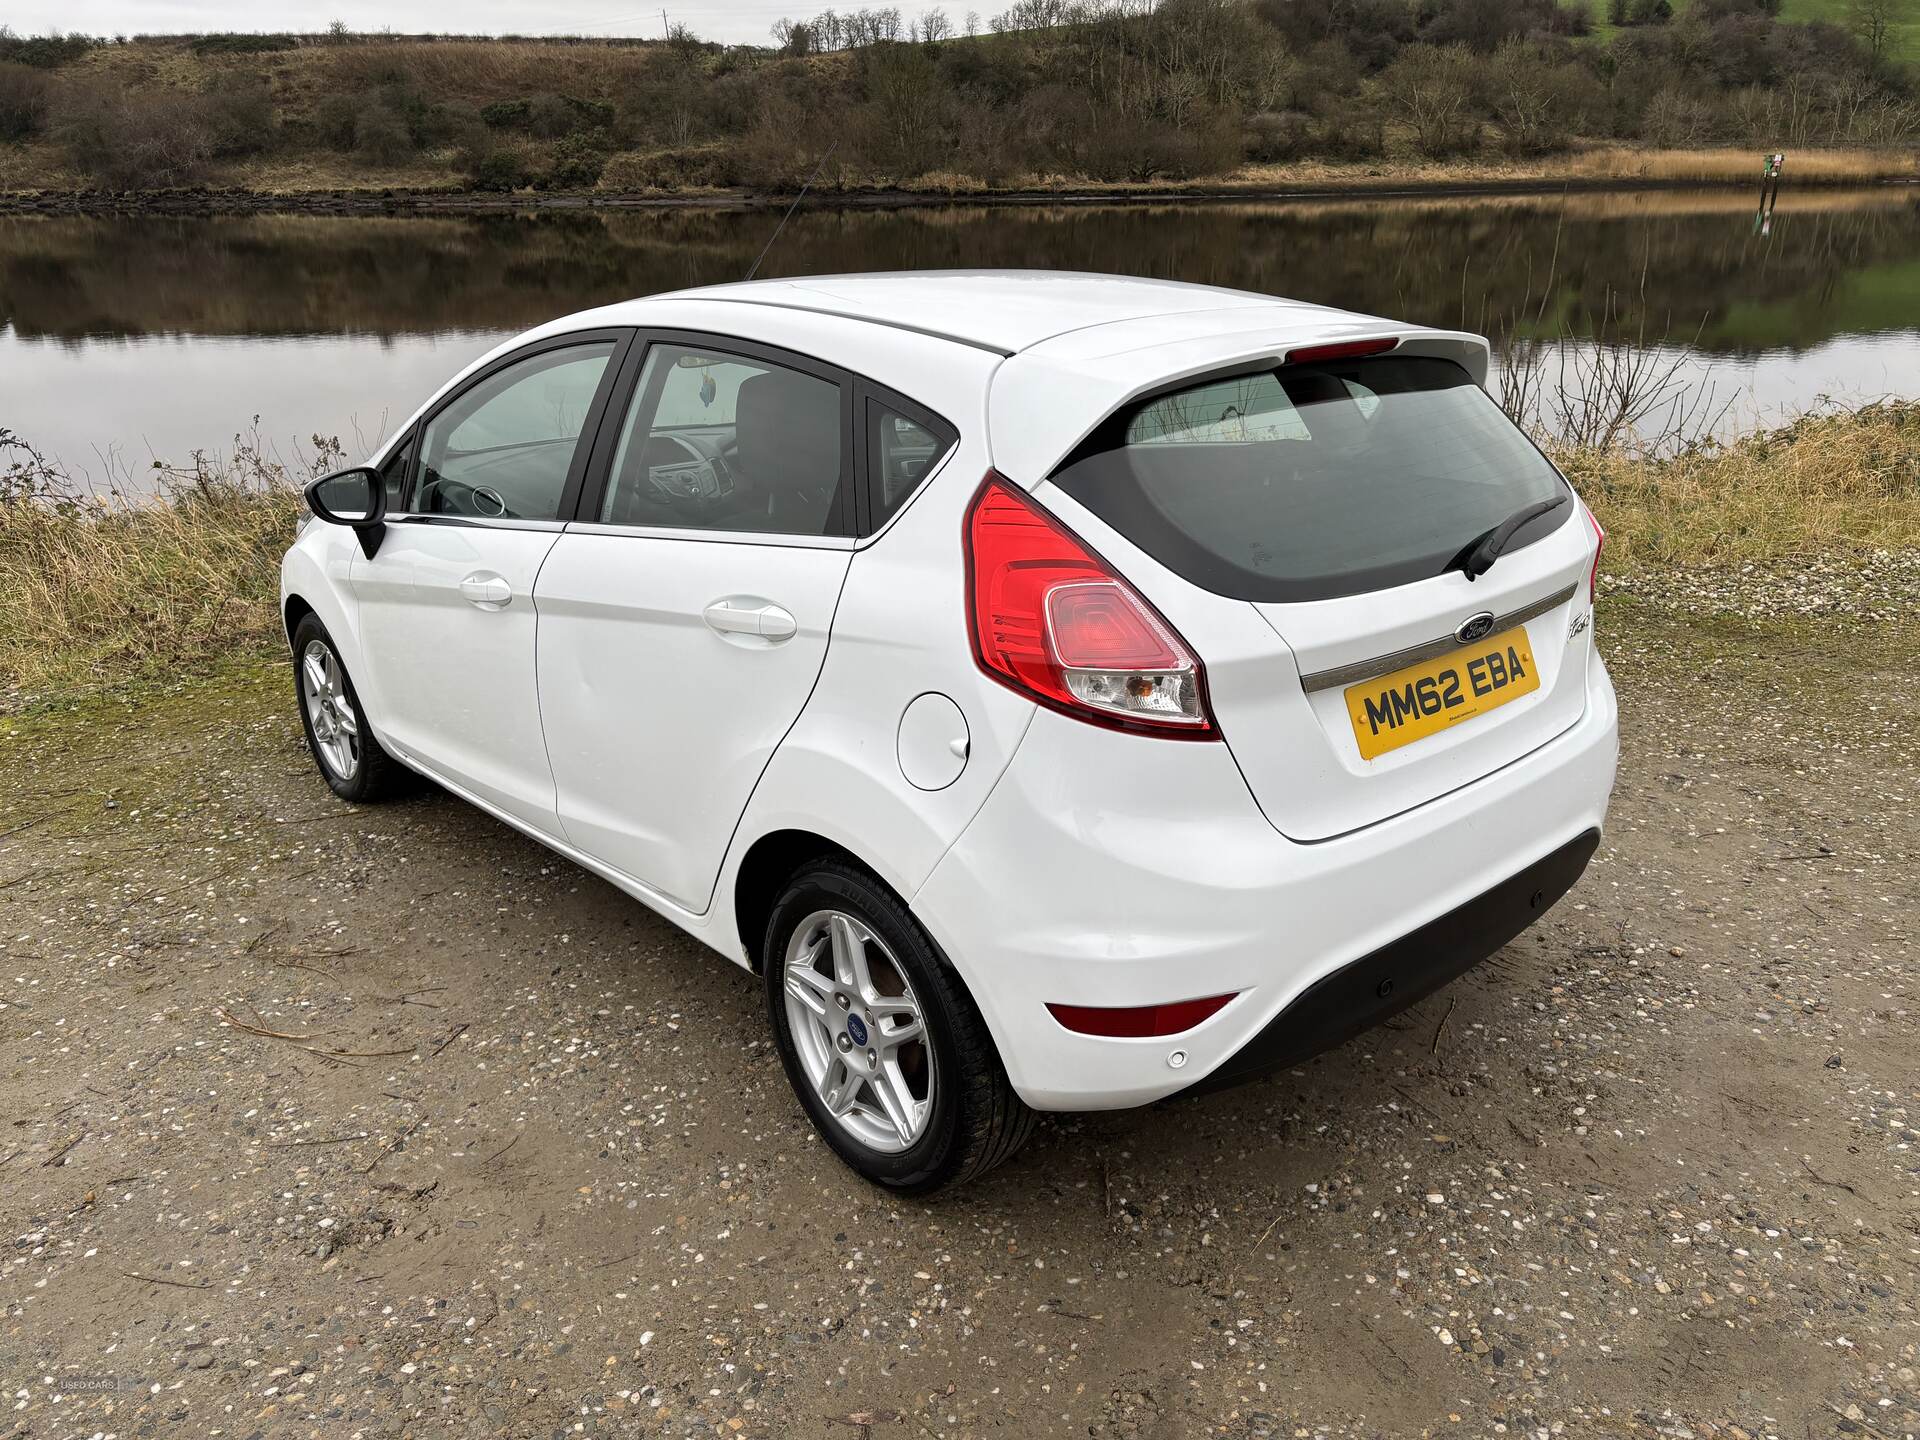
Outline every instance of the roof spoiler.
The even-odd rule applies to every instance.
[[[1463,366],[1477,386],[1485,387],[1490,369],[1490,344],[1472,333],[1407,327],[1381,320],[1316,330],[1312,335],[1261,336],[1254,332],[1206,335],[1145,348],[1127,348],[1098,355],[1055,355],[1046,343],[1018,353],[997,367],[988,400],[990,446],[995,469],[1027,489],[1038,485],[1110,414],[1140,399],[1201,377],[1287,363],[1288,357],[1393,340],[1392,354],[1441,357]]]

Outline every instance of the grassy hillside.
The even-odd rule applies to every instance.
[[[1782,0],[1781,17],[1792,22],[1823,21],[1842,26],[1848,25],[1852,8],[1852,0]],[[1911,0],[1905,0],[1899,8],[1905,12],[1894,20],[1891,32],[1890,54],[1908,63],[1920,62],[1920,7]]]
[[[1788,23],[1825,22],[1842,28],[1849,26],[1854,0],[1781,0],[1779,18]],[[1905,11],[1894,19],[1890,30],[1888,52],[1893,59],[1906,64],[1920,63],[1920,4],[1913,0],[1902,0],[1899,8]],[[1593,37],[1604,45],[1619,33],[1621,28],[1606,22],[1604,0],[1595,5]],[[1685,12],[1694,0],[1671,0],[1677,16]]]
[[[1272,0],[1164,0],[1152,11],[1069,0],[1021,0],[989,33],[966,37],[899,36],[895,11],[831,13],[789,28],[783,49],[708,45],[682,32],[667,41],[465,39],[440,37],[235,35],[24,40],[0,30],[0,190],[129,190],[205,184],[291,192],[345,187],[581,191],[790,190],[817,170],[822,189],[893,187],[952,192],[1093,185],[1157,185],[1344,166],[1393,178],[1436,164],[1553,173],[1552,157],[1609,146],[1628,152],[1844,148],[1893,156],[1864,170],[1902,173],[1920,142],[1920,89],[1908,69],[1869,55],[1843,30],[1770,18],[1763,0],[1695,0],[1669,23],[1592,36],[1588,10],[1552,0],[1357,0],[1319,7]]]

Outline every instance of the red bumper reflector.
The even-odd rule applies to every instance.
[[[1074,1032],[1105,1037],[1140,1038],[1170,1036],[1193,1028],[1222,1009],[1238,991],[1204,998],[1148,1006],[1111,1008],[1048,1003],[1047,1009],[1062,1026]]]

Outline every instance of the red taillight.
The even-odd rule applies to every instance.
[[[1096,1007],[1049,1003],[1046,1008],[1062,1026],[1077,1033],[1115,1038],[1143,1038],[1169,1036],[1191,1029],[1216,1013],[1234,998],[1234,992],[1178,1002],[1137,1007]]]
[[[1593,530],[1595,537],[1595,549],[1589,577],[1589,591],[1590,605],[1597,603],[1597,577],[1606,538],[1604,530],[1591,510],[1582,503],[1582,507]]]
[[[1083,720],[1159,734],[1205,738],[1217,736],[1206,701],[1202,666],[1187,645],[1132,587],[1072,534],[1003,477],[990,471],[969,507],[964,526],[970,637],[977,661],[986,673],[1050,706]]]
[[[1378,338],[1297,348],[1286,353],[1284,364],[1303,364],[1356,358],[1380,354],[1393,350],[1400,343],[1397,337]]]

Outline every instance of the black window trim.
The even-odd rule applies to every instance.
[[[400,505],[389,509],[386,520],[390,523],[411,518],[405,503],[410,500],[417,454],[413,447],[419,432],[419,424],[417,419],[381,450],[378,460],[368,462],[383,478],[387,464],[404,452],[405,458],[399,478]]]
[[[858,534],[862,540],[871,539],[892,525],[913,503],[958,447],[960,437],[957,428],[936,412],[903,394],[860,377],[856,382],[856,428],[858,440],[856,463],[859,474],[856,490],[858,510]],[[876,406],[892,411],[934,434],[943,443],[931,467],[894,513],[878,526],[873,524],[874,502],[878,484],[873,472],[874,432],[869,421]]]
[[[593,444],[625,363],[635,346],[635,331],[630,327],[606,327],[560,333],[537,340],[497,357],[422,414],[387,448],[386,459],[402,446],[413,446],[403,490],[404,506],[388,517],[390,523],[512,529],[562,529],[573,513],[589,469]],[[576,443],[554,518],[547,520],[414,513],[412,509],[422,458],[418,443],[427,426],[474,389],[515,364],[545,353],[580,345],[614,344]]]
[[[750,532],[797,540],[848,539],[854,536],[852,495],[855,487],[853,393],[857,377],[841,368],[804,354],[746,339],[702,331],[651,327],[636,331],[610,403],[601,418],[571,518],[575,525],[592,525],[607,532],[671,532],[692,538],[707,534],[731,536],[736,532],[709,531],[699,526],[659,526],[639,527],[604,524],[599,518],[611,475],[611,464],[647,358],[656,346],[710,350],[783,367],[835,384],[840,396],[841,468],[831,526],[821,535],[811,536],[798,532]]]

